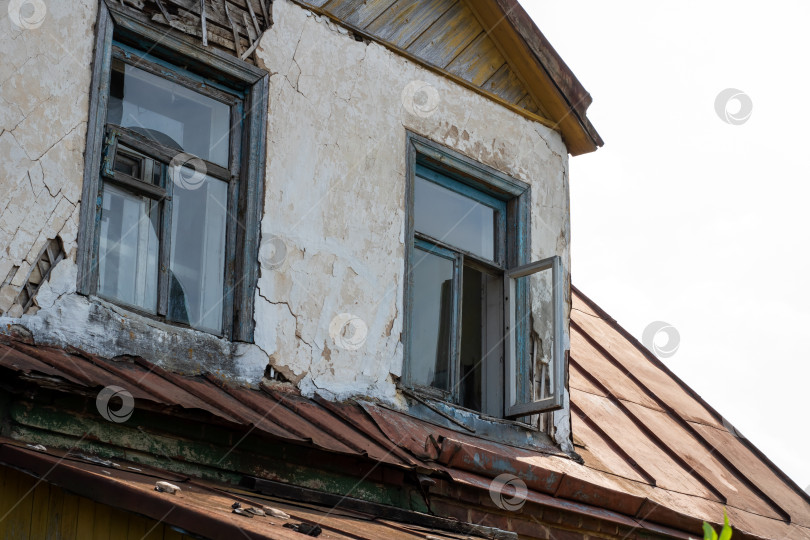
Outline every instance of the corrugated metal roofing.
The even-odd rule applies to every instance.
[[[0,343],[0,366],[17,373],[63,380],[62,391],[90,391],[106,385],[124,385],[137,400],[147,400],[162,406],[204,410],[211,414],[211,421],[239,425],[278,440],[340,454],[360,456],[397,467],[445,474],[460,484],[487,489],[492,478],[505,472],[521,477],[530,489],[529,499],[544,505],[558,506],[617,523],[661,531],[699,532],[701,521],[720,522],[725,507],[738,536],[800,540],[810,540],[810,497],[791,481],[601,309],[574,288],[571,328],[570,389],[574,442],[584,464],[552,448],[547,452],[510,446],[420,420],[402,412],[368,402],[333,403],[320,398],[309,399],[292,392],[265,386],[255,389],[228,386],[214,376],[190,377],[169,373],[142,359],[113,361],[51,347],[35,346],[6,338],[6,344]]]

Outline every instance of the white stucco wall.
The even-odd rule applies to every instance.
[[[402,365],[401,334],[405,208],[406,130],[422,135],[533,185],[532,256],[537,258],[559,253],[568,262],[568,210],[567,153],[559,135],[378,45],[356,41],[331,23],[283,0],[274,5],[279,23],[264,36],[259,57],[271,76],[267,189],[262,236],[282,238],[288,253],[281,267],[262,271],[256,315],[256,343],[299,378],[303,390],[327,389],[342,395],[359,391],[377,395],[394,395],[389,374],[399,375]],[[349,313],[363,320],[369,331],[363,347],[352,350],[338,346],[328,333],[331,319],[341,313]],[[414,114],[408,98],[417,82],[425,106]]]
[[[96,3],[92,0],[49,4],[41,27],[23,30],[6,16],[8,1],[0,2],[0,49],[5,55],[0,67],[0,244],[0,280],[16,265],[20,267],[0,292],[0,310],[7,310],[45,241],[59,233],[68,254],[38,295],[40,310],[30,315],[8,314],[0,319],[4,332],[16,324],[26,327],[38,341],[73,345],[107,357],[136,352],[165,367],[183,372],[214,371],[247,382],[258,382],[268,362],[310,396],[316,392],[339,399],[359,394],[396,403],[395,379],[402,372],[402,344],[405,213],[406,129],[442,144],[532,185],[532,259],[561,254],[568,276],[570,239],[567,152],[559,134],[378,45],[355,40],[344,30],[286,0],[274,1],[274,26],[266,32],[257,51],[260,65],[270,73],[266,186],[260,260],[262,267],[256,295],[255,345],[233,344],[193,331],[174,328],[76,294],[76,247]],[[568,414],[555,413],[558,441],[568,441]]]
[[[75,255],[86,130],[94,26],[97,7],[95,0],[28,4],[19,14],[17,1],[1,0],[0,5],[0,185],[0,299],[0,312],[10,308],[37,257],[48,239],[61,235],[67,253]],[[20,268],[9,276],[15,265]],[[10,283],[3,283],[8,275]]]

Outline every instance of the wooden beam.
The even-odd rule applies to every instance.
[[[577,108],[585,109],[590,102],[590,95],[585,92],[581,103],[569,104],[561,91],[544,66],[512,25],[513,12],[505,13],[495,0],[484,2],[472,0],[464,0],[481,23],[509,63],[516,75],[522,80],[536,103],[550,114],[554,127],[560,131],[571,155],[577,155],[594,151],[601,143],[601,139],[595,141],[586,127],[581,124]],[[511,5],[506,5],[507,9],[513,10],[518,9]]]

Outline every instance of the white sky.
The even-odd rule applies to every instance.
[[[720,1],[632,2],[521,0],[528,12],[595,100],[588,115],[607,144],[595,153],[571,158],[572,281],[638,339],[649,322],[670,322],[680,333],[680,348],[664,362],[802,487],[810,486],[810,310],[810,210],[810,166],[808,162],[810,67],[810,2],[781,0],[773,3]],[[746,123],[734,126],[722,122],[713,109],[716,95],[726,88],[739,88],[753,100],[753,113]]]

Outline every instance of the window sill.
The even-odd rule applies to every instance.
[[[476,411],[443,401],[433,396],[400,385],[397,390],[401,391],[407,402],[407,414],[414,417],[451,430],[494,442],[550,453],[561,453],[560,448],[549,435],[537,427],[523,422],[488,416]]]

